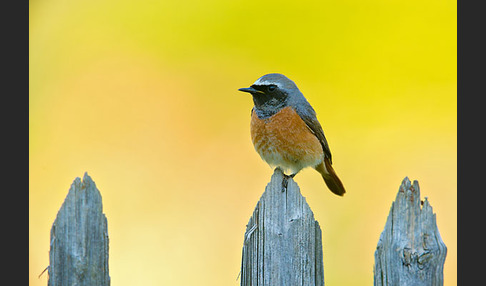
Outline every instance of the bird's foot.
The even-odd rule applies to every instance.
[[[284,173],[283,172],[282,188],[282,192],[285,192],[287,189],[288,185],[288,181],[289,179],[293,179],[296,174],[287,175]]]
[[[282,192],[285,192],[287,190],[288,182],[289,177],[288,176],[284,174],[284,176],[282,182]]]

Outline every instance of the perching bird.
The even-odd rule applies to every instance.
[[[267,162],[270,166],[280,168],[285,173],[290,172],[290,175],[285,175],[284,186],[285,188],[288,177],[293,178],[302,168],[312,167],[320,173],[329,189],[335,194],[342,196],[345,192],[345,188],[333,169],[330,149],[314,110],[292,80],[281,74],[271,73],[261,77],[252,85],[248,88],[242,88],[238,90],[252,94],[254,106],[251,112],[251,138],[256,150],[263,160]]]

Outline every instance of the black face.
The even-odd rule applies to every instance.
[[[286,92],[282,90],[276,85],[271,84],[269,85],[253,85],[249,88],[255,90],[255,92],[251,92],[255,106],[258,107],[275,107],[280,106],[284,104],[287,97]]]

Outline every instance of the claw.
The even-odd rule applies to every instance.
[[[285,192],[287,189],[289,176],[288,176],[284,174],[284,176],[282,182],[282,192]]]
[[[297,173],[295,173],[290,175],[286,175],[284,171],[279,167],[275,167],[277,168],[274,170],[278,170],[277,169],[281,171],[283,175],[282,186],[282,192],[285,192],[287,189],[288,185],[288,181],[289,179],[293,179],[294,177]]]

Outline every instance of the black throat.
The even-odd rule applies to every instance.
[[[285,91],[278,88],[271,90],[266,85],[258,86],[251,86],[256,89],[265,92],[263,93],[252,93],[253,100],[254,104],[254,108],[257,115],[260,119],[265,119],[271,117],[285,107],[287,103],[287,94]]]
[[[260,119],[265,119],[270,117],[277,113],[286,106],[286,101],[284,100],[279,100],[275,99],[269,100],[263,100],[263,101],[260,99],[253,97],[254,103],[254,108],[257,115]],[[264,96],[266,95],[261,95]]]

